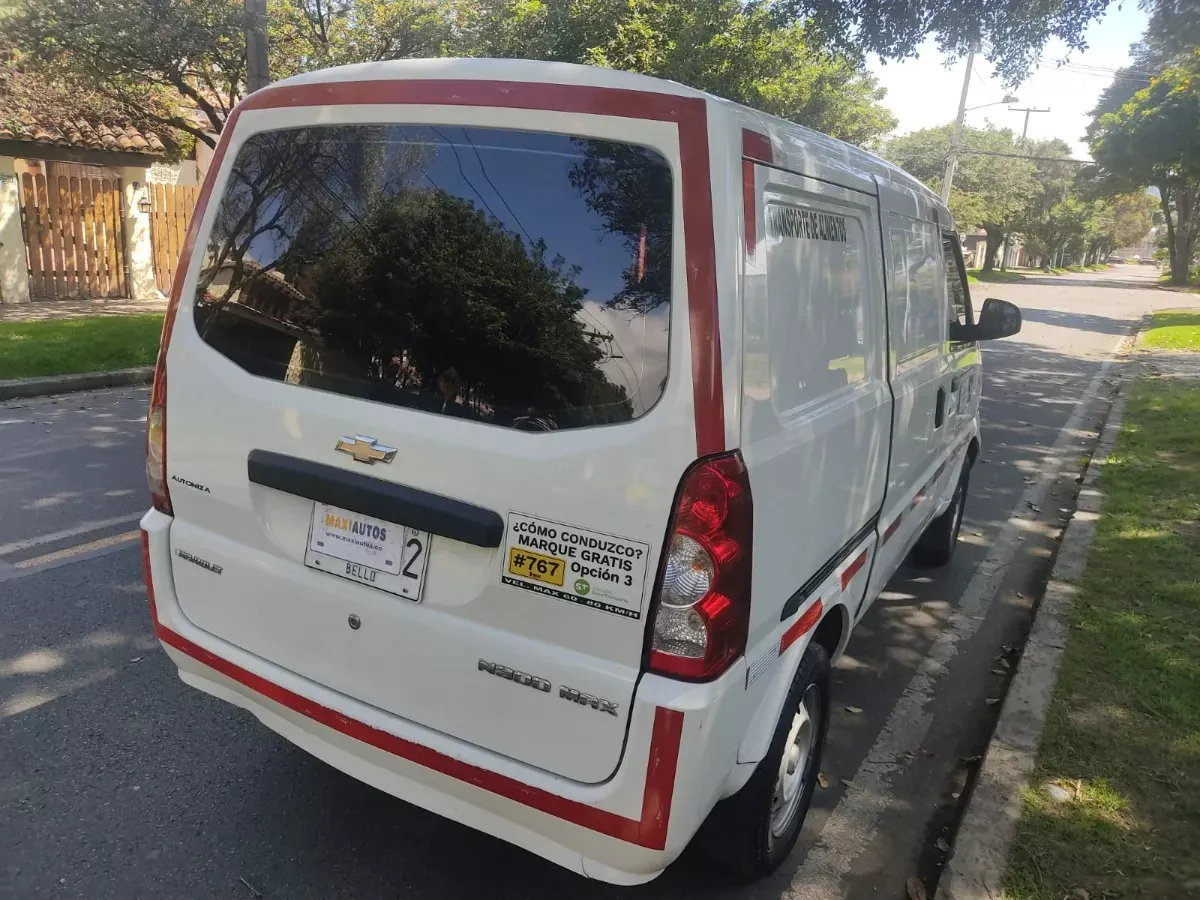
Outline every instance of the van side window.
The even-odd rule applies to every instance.
[[[771,300],[766,325],[771,397],[777,414],[792,410],[846,386],[865,380],[869,291],[864,270],[866,239],[861,223],[854,217],[805,206],[770,201],[766,207],[767,243],[767,290]]]
[[[903,364],[936,351],[946,332],[946,279],[943,271],[941,237],[939,229],[933,224],[906,220],[903,225],[894,222],[889,228],[889,257],[888,288],[889,328],[893,353],[897,362]]]
[[[970,324],[970,301],[962,268],[957,236],[950,233],[944,233],[942,239],[946,285],[949,304],[948,317],[949,321],[962,325]]]

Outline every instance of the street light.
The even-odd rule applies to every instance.
[[[1020,102],[1017,96],[1010,94],[1006,94],[1002,100],[996,101],[978,106],[968,108],[963,111],[965,112],[972,111],[992,106]]]

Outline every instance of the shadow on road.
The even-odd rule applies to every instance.
[[[1126,334],[1129,330],[1129,321],[1086,313],[1076,313],[1030,307],[1022,307],[1022,319],[1026,322],[1032,322],[1070,329],[1088,331],[1116,336]]]

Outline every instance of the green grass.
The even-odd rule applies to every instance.
[[[1200,293],[1200,271],[1194,270],[1189,276],[1191,280],[1185,285],[1171,285],[1171,274],[1169,269],[1159,276],[1158,282],[1160,286],[1174,291],[1196,293]]]
[[[1165,379],[1144,379],[1134,386],[1119,442],[1105,467],[1101,484],[1105,497],[1096,537],[1072,612],[1070,637],[1009,863],[1004,885],[1008,900],[1061,900],[1083,888],[1091,898],[1179,898],[1195,896],[1195,880],[1200,878],[1200,387]],[[1051,781],[1068,789],[1070,798],[1056,803],[1043,789]]]
[[[1149,327],[1140,337],[1141,346],[1159,349],[1200,351],[1200,309],[1168,309],[1158,311],[1153,314]]]
[[[104,371],[153,364],[158,348],[163,318],[160,313],[130,316],[96,316],[57,320],[0,322],[0,379]]]
[[[973,284],[984,282],[1013,282],[1022,280],[1023,276],[1014,272],[995,269],[990,272],[986,273],[979,269],[972,269],[967,272],[968,278],[968,282]]]

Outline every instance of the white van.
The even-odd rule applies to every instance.
[[[590,877],[627,885],[652,879],[676,858],[706,821],[713,848],[752,876],[771,871],[792,849],[811,798],[830,711],[830,666],[869,604],[911,550],[925,563],[945,563],[954,549],[970,467],[979,450],[980,356],[976,340],[1016,333],[1020,311],[994,300],[974,319],[952,217],[928,189],[888,164],[838,141],[679,85],[610,70],[524,61],[424,60],[361,65],[295,77],[249,96],[230,117],[203,187],[175,281],[149,410],[148,471],[154,507],[141,522],[155,630],[186,683],[240,706],[313,755],[393,795],[513,843]]]

